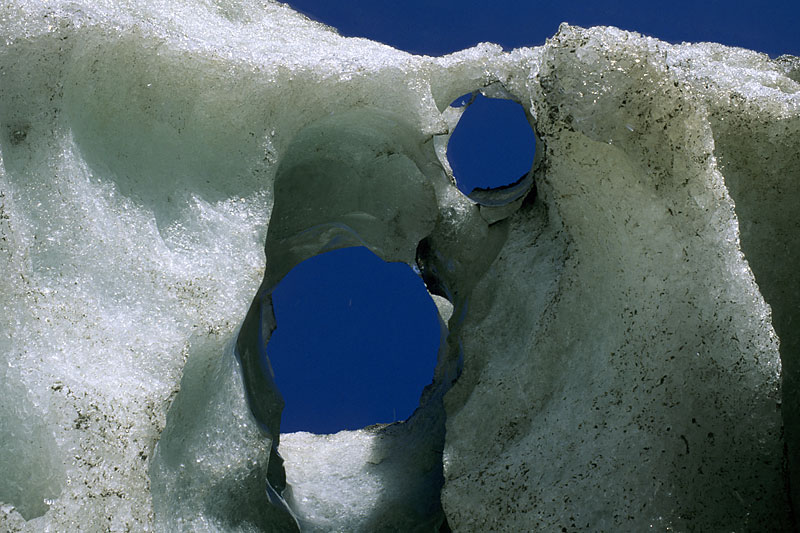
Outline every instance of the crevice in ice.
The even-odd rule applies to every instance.
[[[800,203],[800,120],[786,120],[776,123],[732,115],[726,109],[714,109],[710,116],[714,137],[714,151],[718,166],[725,179],[725,183],[734,202],[738,222],[740,243],[762,295],[771,308],[771,323],[780,340],[782,394],[781,413],[783,418],[788,468],[794,475],[790,479],[792,503],[797,516],[800,510],[800,397],[800,309],[800,230],[796,208]]]

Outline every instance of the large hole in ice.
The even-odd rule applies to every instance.
[[[439,348],[440,330],[436,308],[420,277],[405,263],[386,263],[364,247],[351,247],[320,254],[300,263],[282,280],[272,294],[277,326],[268,343],[268,350],[277,385],[285,401],[280,432],[308,431],[315,433],[332,433],[345,429],[356,429],[378,423],[388,423],[407,419],[418,406],[422,389],[431,382]]]
[[[492,198],[491,192],[506,189],[515,189],[522,184],[526,191],[531,187],[522,183],[529,175],[534,159],[536,144],[535,136],[522,105],[511,100],[486,97],[479,92],[462,95],[452,103],[450,107],[465,107],[449,140],[447,147],[447,157],[459,189],[478,203],[486,203],[483,197]]]
[[[415,261],[418,244],[434,231],[439,221],[437,186],[450,187],[442,171],[435,140],[402,117],[377,109],[365,108],[330,114],[299,131],[284,152],[275,175],[272,210],[265,243],[266,265],[264,279],[243,321],[233,351],[239,363],[248,405],[271,447],[266,478],[271,507],[317,531],[354,530],[356,524],[375,524],[363,530],[409,530],[391,525],[398,521],[416,524],[441,521],[440,491],[443,483],[442,462],[445,417],[442,399],[456,375],[452,343],[442,320],[430,319],[434,342],[438,335],[443,348],[426,350],[431,357],[421,356],[425,369],[409,387],[408,358],[421,355],[416,348],[401,347],[402,360],[378,377],[364,375],[363,370],[373,363],[390,361],[389,344],[365,352],[370,358],[348,368],[343,361],[355,354],[337,339],[317,339],[320,331],[287,333],[290,341],[322,340],[322,348],[295,349],[294,364],[302,355],[301,376],[317,370],[322,374],[311,391],[282,383],[288,373],[277,359],[272,338],[291,331],[280,302],[279,285],[293,277],[293,269],[342,254],[366,252],[344,249],[363,246],[389,264],[383,267],[399,269],[413,279],[433,318],[437,315],[422,282],[407,266]],[[335,436],[287,432],[304,427],[291,420],[293,410],[325,413],[326,408],[362,409],[378,405],[398,382],[410,396],[406,411],[417,409],[404,423],[372,427]],[[384,280],[368,282],[364,273],[345,268],[368,293],[367,303],[382,303],[391,307],[410,290],[380,292],[390,285]],[[328,431],[406,418],[403,408],[390,405],[376,416],[310,429]],[[419,339],[419,329],[392,322],[393,312],[367,307],[371,318],[387,318],[395,330]],[[318,276],[300,284],[312,295],[345,285],[341,280],[321,281]],[[350,435],[363,444],[360,461],[343,460],[342,441]],[[362,354],[367,334],[379,328],[361,325],[349,336]],[[295,452],[311,439],[328,450],[300,458]],[[332,387],[351,403],[323,397],[320,383]],[[346,317],[351,299],[339,298],[346,310],[329,310],[326,319]],[[332,488],[330,476],[347,478],[350,488]],[[279,451],[284,445],[288,454],[285,468]],[[437,297],[443,316],[448,315],[446,305]],[[360,398],[354,394],[364,386],[370,387]],[[368,479],[376,491],[364,486],[360,479]],[[292,297],[289,306],[303,299]],[[340,474],[331,474],[332,463]],[[307,311],[300,320],[307,323]]]

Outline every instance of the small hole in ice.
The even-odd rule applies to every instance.
[[[492,189],[506,187],[518,182],[532,167],[535,150],[535,136],[522,107],[514,101],[490,98],[478,94],[473,98],[471,93],[456,99],[450,106],[457,107],[468,105],[451,136],[447,148],[447,156],[459,189],[468,196],[475,189]]]
[[[337,250],[318,255],[299,264],[281,281],[272,294],[277,326],[267,346],[277,385],[285,401],[280,432],[308,431],[315,433],[331,433],[346,429],[356,429],[379,423],[390,423],[408,418],[418,406],[422,389],[431,382],[439,348],[440,331],[436,308],[421,279],[408,265],[401,263],[386,263],[364,247]]]

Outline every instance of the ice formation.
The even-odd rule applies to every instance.
[[[11,0],[0,9],[0,260],[0,531],[427,531],[447,525],[455,531],[791,530],[791,493],[800,502],[800,328],[800,214],[800,61],[711,44],[672,45],[617,29],[564,27],[542,47],[505,51],[490,43],[441,58],[414,56],[368,40],[345,38],[275,2],[145,1],[116,2]],[[255,356],[274,328],[270,291],[295,264],[326,249],[365,244],[383,259],[417,265],[441,312],[443,341],[438,366],[415,414],[405,422],[327,436],[279,433],[281,397]],[[456,189],[446,161],[447,138],[459,116],[448,103],[471,90],[514,99],[524,107],[540,144],[531,174],[514,186],[473,202]]]

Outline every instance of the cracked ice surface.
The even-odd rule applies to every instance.
[[[800,236],[800,89],[797,57],[778,58],[713,44],[673,45],[612,28],[563,27],[544,46],[505,52],[490,43],[441,58],[418,57],[361,39],[347,39],[275,2],[14,2],[2,6],[0,65],[0,396],[0,530],[172,531],[405,530],[497,530],[789,529],[790,515],[784,468],[784,427],[792,485],[797,491],[800,424],[798,307]],[[384,259],[416,264],[441,310],[443,342],[436,371],[416,413],[407,422],[329,436],[279,435],[281,396],[254,356],[274,328],[270,290],[296,263],[326,249],[364,243]],[[448,133],[458,120],[447,106],[457,96],[477,90],[518,101],[526,110],[540,142],[530,181],[536,189],[507,206],[476,205],[455,189],[445,157]]]

